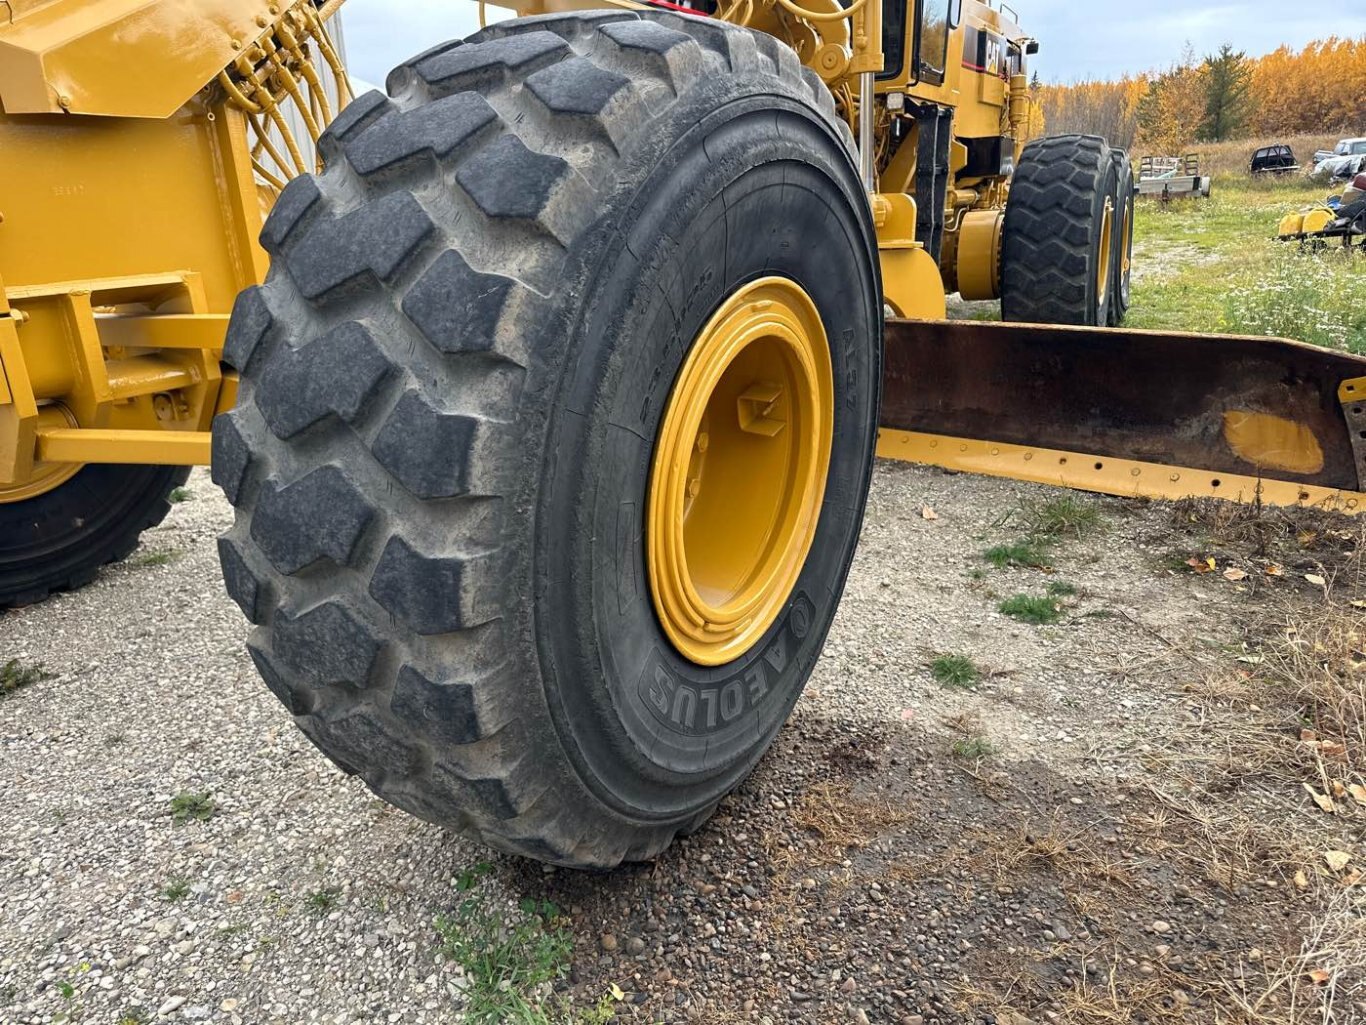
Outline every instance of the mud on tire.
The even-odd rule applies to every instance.
[[[615,12],[510,21],[419,55],[345,110],[322,139],[326,172],[289,183],[261,237],[274,262],[268,282],[238,298],[224,356],[243,373],[239,407],[214,424],[214,476],[238,511],[219,548],[227,587],[253,624],[248,648],[263,678],[321,750],[392,803],[502,849],[565,865],[604,867],[652,856],[704,820],[766,750],[809,675],[838,602],[862,517],[875,440],[881,332],[876,243],[847,131],[823,85],[777,40],[695,18]],[[743,658],[711,670],[683,661],[665,640],[651,609],[642,545],[645,489],[654,437],[674,374],[707,314],[738,284],[775,272],[799,279],[822,310],[837,384],[834,453],[815,544],[784,614]]]

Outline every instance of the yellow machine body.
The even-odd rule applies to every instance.
[[[6,184],[0,210],[0,502],[21,500],[59,483],[85,463],[207,464],[210,419],[235,401],[235,379],[219,367],[228,316],[238,291],[263,279],[269,261],[257,241],[266,209],[284,179],[307,167],[280,111],[297,97],[314,108],[310,128],[332,114],[309,86],[322,83],[309,56],[332,51],[314,39],[336,5],[229,0],[187,4],[177,0],[11,0],[0,26],[0,176]]]

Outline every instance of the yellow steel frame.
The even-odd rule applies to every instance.
[[[285,103],[297,107],[314,139],[333,115],[310,53],[329,66],[344,104],[349,97],[343,69],[321,26],[341,0],[208,0],[190,5],[180,0],[10,0],[8,21],[0,24],[0,177],[6,185],[0,204],[0,502],[21,500],[64,479],[84,463],[207,463],[210,419],[235,401],[236,379],[219,366],[228,315],[237,292],[264,279],[268,258],[257,242],[265,209],[288,177],[309,169],[280,112]]]

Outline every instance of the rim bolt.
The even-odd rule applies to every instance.
[[[694,498],[699,494],[701,487],[700,477],[692,477],[688,484],[688,496]]]
[[[705,453],[709,446],[709,436],[706,432],[702,432],[697,435],[696,442],[696,447],[699,452]]]

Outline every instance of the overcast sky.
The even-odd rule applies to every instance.
[[[1188,41],[1202,55],[1226,42],[1255,56],[1287,43],[1295,47],[1330,34],[1353,36],[1366,34],[1366,5],[1356,0],[1328,4],[1290,0],[1263,0],[1208,4],[1187,0],[1109,0],[1102,4],[1085,4],[1072,0],[1011,0],[1027,30],[1041,40],[1042,50],[1034,65],[1046,81],[1065,81],[1088,77],[1106,77],[1164,67],[1177,58]],[[343,13],[348,61],[356,77],[381,86],[390,67],[438,42],[468,34],[477,29],[477,4],[471,0],[348,0]]]

